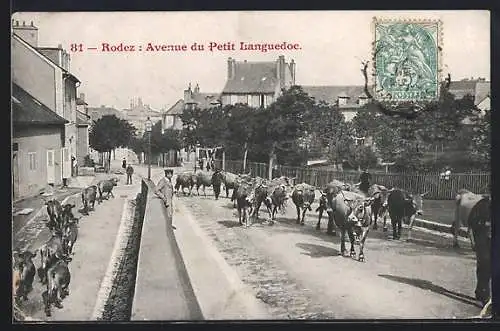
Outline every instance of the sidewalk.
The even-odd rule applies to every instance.
[[[52,317],[45,317],[41,296],[43,287],[37,279],[33,283],[34,288],[27,301],[22,306],[24,312],[29,316],[37,320],[52,321],[80,321],[91,320],[98,300],[98,295],[109,266],[119,228],[122,221],[122,214],[127,200],[134,199],[140,190],[140,179],[134,175],[134,185],[128,185],[118,184],[113,191],[115,197],[95,205],[95,209],[87,216],[80,215],[78,211],[83,205],[79,196],[67,199],[69,203],[75,204],[74,213],[76,217],[80,217],[78,238],[74,247],[75,254],[69,265],[71,274],[70,295],[64,300],[62,309],[52,309]],[[37,236],[29,242],[30,249],[34,252],[48,237],[48,231],[44,228]],[[40,266],[39,255],[33,260],[36,266]]]

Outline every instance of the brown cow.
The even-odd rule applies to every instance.
[[[33,263],[32,258],[36,255],[29,251],[25,251],[20,253],[18,252],[14,253],[14,269],[16,272],[15,277],[18,279],[14,279],[15,283],[15,292],[14,292],[16,301],[18,304],[21,299],[28,300],[27,295],[31,292],[33,288],[32,286],[36,271],[35,265]]]
[[[47,284],[47,272],[50,267],[59,259],[64,255],[64,251],[62,241],[62,232],[57,230],[52,233],[52,236],[39,250],[41,258],[41,265],[38,269],[38,275],[42,284]]]
[[[51,316],[51,308],[52,304],[59,309],[63,308],[62,301],[69,294],[69,290],[68,288],[70,283],[71,277],[68,264],[72,259],[64,254],[48,269],[47,274],[48,281],[47,284],[47,290],[41,294],[42,296],[45,307],[45,312],[47,316]]]
[[[88,187],[83,190],[81,195],[83,207],[82,211],[82,215],[83,214],[87,216],[90,210],[94,210],[95,206],[95,202],[97,197],[97,193],[98,189],[96,185],[93,185]],[[101,203],[101,199],[97,199],[99,205]]]
[[[103,198],[103,194],[106,193],[106,199],[108,199],[110,194],[114,199],[114,196],[112,192],[114,186],[117,186],[118,180],[117,178],[110,178],[112,179],[103,180],[99,181],[97,185],[99,193],[99,198],[102,202]]]

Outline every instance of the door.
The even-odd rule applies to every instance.
[[[19,179],[18,158],[18,152],[14,151],[12,155],[12,184],[13,190],[14,200],[18,198],[19,196]]]
[[[70,178],[71,176],[71,160],[68,146],[64,148],[62,148],[62,177],[65,178]]]
[[[50,184],[54,184],[55,182],[55,172],[56,174],[55,167],[55,159],[54,161],[55,154],[54,150],[47,150],[47,183]]]

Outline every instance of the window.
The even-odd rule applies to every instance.
[[[260,95],[260,101],[259,106],[261,107],[265,107],[265,97],[264,95]]]
[[[358,100],[358,104],[362,106],[368,103],[366,102],[368,101],[367,98],[363,97],[360,97]]]
[[[346,105],[347,103],[347,99],[349,98],[343,97],[338,97],[338,104],[341,105]]]
[[[172,116],[167,115],[166,117],[165,115],[165,128],[169,128],[169,127],[173,126],[174,122],[174,117]]]
[[[233,105],[237,103],[238,101],[238,96],[236,95],[230,95],[230,104]]]
[[[32,171],[37,169],[37,164],[36,153],[34,152],[30,152],[32,153],[28,153],[29,165],[29,170],[33,170]]]

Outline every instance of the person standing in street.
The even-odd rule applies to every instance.
[[[362,174],[361,172],[360,178],[359,189],[363,192],[367,194],[370,186],[371,178],[371,174],[369,173],[368,172],[366,168],[364,168]]]
[[[126,184],[128,185],[128,184],[132,185],[132,175],[134,171],[133,167],[130,165],[129,164],[126,168],[127,180]]]
[[[163,201],[167,211],[167,217],[172,220],[173,210],[173,187],[172,183],[173,171],[172,169],[165,169],[165,176],[160,180],[156,186],[155,190],[155,194],[160,197]]]
[[[125,170],[127,167],[127,163],[125,158],[123,158],[122,163],[122,168]]]

